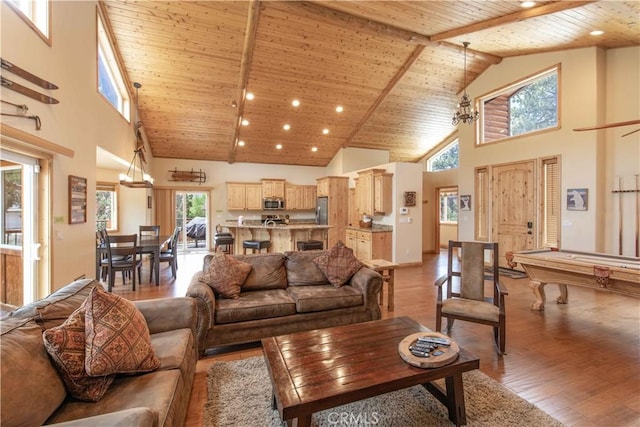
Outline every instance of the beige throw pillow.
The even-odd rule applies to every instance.
[[[352,249],[346,247],[341,240],[337,244],[322,255],[314,259],[314,262],[326,276],[330,283],[337,287],[344,285],[362,266],[362,265],[354,255]]]

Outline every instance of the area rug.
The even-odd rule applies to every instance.
[[[283,425],[277,412],[271,409],[271,385],[264,359],[260,356],[231,362],[216,362],[208,369],[208,401],[204,406],[203,425],[207,427],[233,426],[238,427],[279,427]],[[322,427],[337,426],[388,426],[397,427],[452,426],[446,408],[420,385],[323,411],[313,415],[312,426]],[[467,425],[492,427],[505,426],[563,426],[558,421],[479,371],[475,370],[463,374],[467,420]]]

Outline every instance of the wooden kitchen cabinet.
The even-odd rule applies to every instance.
[[[317,179],[317,197],[328,197],[328,223],[331,227],[328,232],[328,247],[330,248],[340,241],[345,241],[345,229],[347,225],[348,217],[348,201],[349,187],[348,189],[349,177],[344,177],[330,176]]]
[[[393,174],[386,173],[384,169],[372,169],[364,171],[358,172],[358,177],[356,180],[356,202],[358,213],[360,218],[364,215],[372,216],[377,213],[381,214],[385,214],[391,211],[392,207],[392,178]]]
[[[262,197],[267,198],[285,198],[285,179],[262,179]]]
[[[227,188],[227,210],[262,210],[262,183],[235,183],[229,182],[226,184]]]
[[[285,204],[286,210],[314,210],[316,203],[316,186],[287,184],[285,190]]]
[[[312,185],[304,185],[303,188],[303,198],[302,209],[307,210],[315,210],[316,206],[317,192],[317,187]]]
[[[392,260],[392,232],[374,232],[364,229],[357,230],[351,229],[346,229],[346,245],[354,251],[354,255],[359,259],[381,259]]]
[[[379,213],[387,213],[392,211],[392,174],[388,173],[382,173],[380,174],[374,174],[373,178],[374,182],[373,200],[374,212]]]

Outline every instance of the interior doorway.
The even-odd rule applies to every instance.
[[[180,238],[178,250],[184,252],[208,251],[209,247],[209,203],[207,192],[187,191],[175,191],[175,209],[176,226],[181,228]]]
[[[448,248],[448,240],[458,240],[458,219],[459,205],[458,186],[436,188],[437,200],[438,200],[436,218],[436,249]]]

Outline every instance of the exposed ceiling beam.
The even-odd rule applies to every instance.
[[[540,6],[523,10],[502,16],[490,19],[454,29],[431,35],[430,40],[434,42],[442,40],[449,39],[463,35],[483,30],[536,17],[571,9],[592,3],[595,1],[557,1]]]
[[[418,45],[413,51],[407,60],[403,64],[370,107],[358,123],[342,145],[343,148],[350,146],[351,141],[357,134],[375,111],[388,95],[395,86],[417,60],[425,48],[425,45]]]
[[[238,144],[239,135],[244,108],[246,95],[246,88],[253,57],[260,6],[259,0],[252,0],[249,4],[245,35],[243,46],[243,50],[240,68],[240,76],[239,78],[237,100],[236,99],[237,106],[236,123],[229,153],[229,163],[234,163]]]

